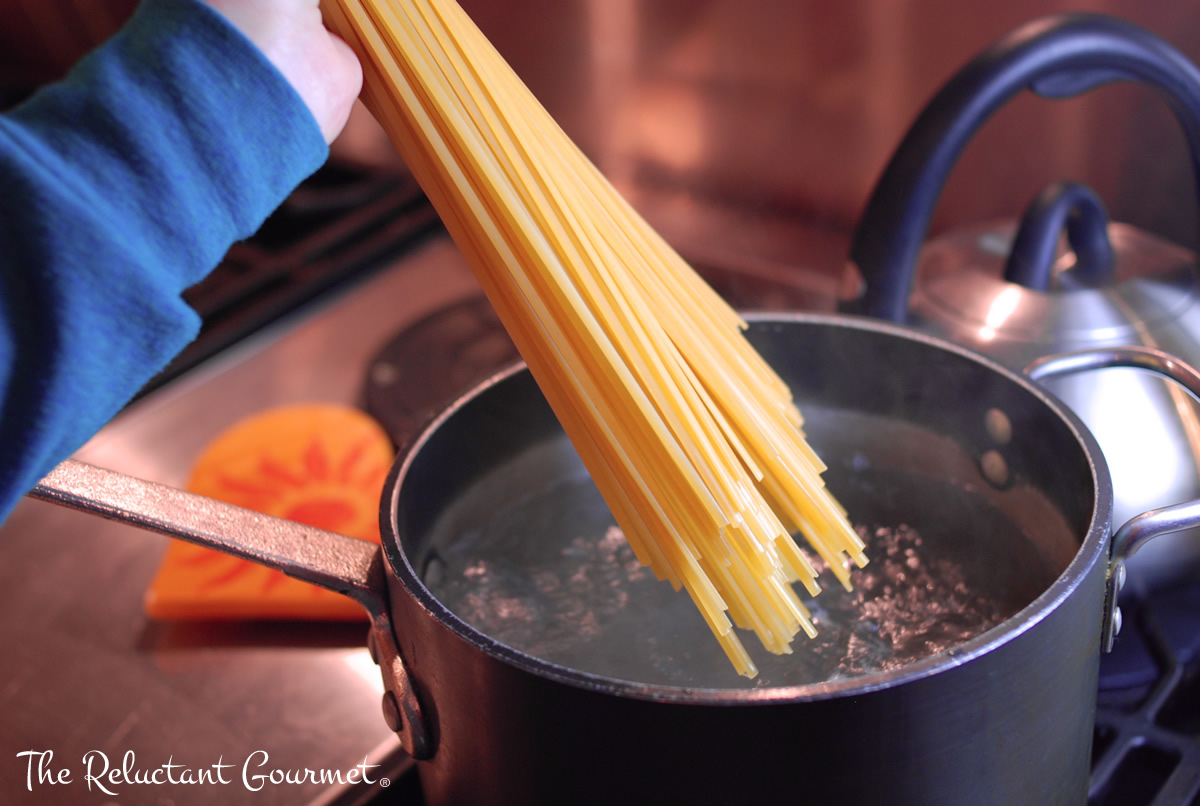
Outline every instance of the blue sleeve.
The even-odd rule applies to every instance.
[[[199,332],[199,318],[181,299],[181,292],[208,274],[235,241],[252,234],[297,184],[319,167],[329,153],[316,121],[288,82],[243,35],[200,0],[146,0],[121,32],[79,63],[65,81],[46,87],[0,119],[0,523],[35,482],[88,439]]]

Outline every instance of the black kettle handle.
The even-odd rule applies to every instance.
[[[863,276],[863,294],[847,306],[849,310],[897,322],[904,322],[918,256],[938,199],[949,172],[974,132],[1003,104],[1027,88],[1048,98],[1066,98],[1116,80],[1133,80],[1154,87],[1174,110],[1188,141],[1196,187],[1200,189],[1200,71],[1186,56],[1156,35],[1131,23],[1104,15],[1084,13],[1049,16],[1024,25],[981,53],[950,79],[923,110],[902,141],[876,185],[854,232],[849,256]]]
[[[1108,218],[1101,200],[1088,186],[1074,182],[1056,182],[1046,187],[1026,209],[1018,226],[1006,264],[1004,280],[1044,292],[1051,288],[1060,236],[1064,229],[1076,259],[1069,275],[1073,283],[1095,286],[1112,279],[1115,266],[1115,254],[1108,235]]]

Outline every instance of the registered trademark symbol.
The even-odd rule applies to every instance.
[[[390,779],[386,778],[381,778],[378,783],[380,787],[386,788],[390,786]]]

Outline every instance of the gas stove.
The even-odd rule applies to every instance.
[[[771,0],[705,2],[540,4],[465,3],[555,116],[661,233],[734,305],[746,309],[832,311],[844,286],[848,235],[873,180],[927,95],[975,48],[1049,8],[1043,0],[988,6],[875,3],[868,12]],[[370,770],[371,784],[264,784],[253,803],[324,806],[422,802],[413,766],[380,716],[381,682],[365,646],[366,624],[154,622],[144,615],[141,598],[166,549],[166,538],[28,500],[0,530],[0,801],[15,804],[138,803],[223,804],[239,798],[241,765],[259,759],[277,770]],[[187,293],[206,323],[201,337],[78,454],[85,461],[174,486],[184,485],[192,462],[215,436],[243,417],[296,401],[334,402],[365,408],[400,442],[445,402],[515,356],[465,263],[404,168],[372,129],[301,187],[253,238],[235,246],[211,278]],[[1120,90],[1085,103],[1019,108],[998,118],[957,168],[934,226],[945,227],[1016,214],[1048,177],[1080,175],[1102,193],[1115,220],[1133,221],[1184,244],[1195,240],[1194,199],[1170,118]],[[1103,658],[1093,755],[1092,806],[1191,806],[1200,800],[1200,581],[1125,603],[1126,626],[1113,655]],[[118,767],[128,758],[141,771],[173,764],[202,770],[225,764],[234,784],[122,784],[111,796],[84,784],[80,760],[91,750]],[[1126,2],[1093,4],[1195,43],[1196,14],[1189,4]]]
[[[256,802],[348,806],[379,801],[421,803],[415,771],[379,714],[381,686],[365,646],[365,624],[245,623],[157,623],[142,615],[141,597],[165,549],[165,538],[27,500],[0,532],[0,637],[7,650],[0,658],[0,790],[6,803],[78,803],[82,784],[47,784],[24,751],[40,752],[47,769],[76,765],[91,750],[115,764],[129,756],[136,766],[238,764],[265,754],[281,769],[371,769],[372,784],[282,784],[256,793]],[[235,247],[211,279],[188,294],[206,322],[201,339],[78,454],[86,461],[175,486],[185,483],[190,462],[211,438],[238,419],[271,406],[300,401],[336,402],[364,408],[400,443],[451,399],[518,357],[469,271],[409,176],[332,164],[298,191],[257,236]],[[1115,654],[1104,659],[1095,738],[1092,804],[1171,806],[1194,803],[1200,788],[1197,629],[1200,584],[1142,596],[1128,607],[1129,618]],[[814,245],[799,267],[725,259],[718,251],[699,249],[687,257],[739,308],[833,310],[839,281],[828,234],[808,233],[795,239]],[[219,784],[173,788],[126,784],[118,802],[226,803],[229,789]],[[721,219],[722,212],[696,206],[690,213]]]

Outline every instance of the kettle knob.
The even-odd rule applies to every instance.
[[[1060,236],[1065,227],[1068,241],[1076,258],[1075,266],[1063,278],[1069,277],[1073,284],[1098,286],[1112,279],[1116,257],[1108,233],[1108,218],[1102,201],[1088,186],[1073,182],[1057,182],[1044,189],[1026,209],[1019,224],[1005,268],[1004,280],[1038,291],[1048,291],[1054,279],[1054,268]]]
[[[1171,106],[1183,128],[1188,143],[1196,187],[1200,189],[1200,71],[1182,53],[1157,36],[1133,24],[1106,15],[1083,13],[1050,16],[1020,27],[972,60],[945,84],[917,118],[889,162],[871,194],[853,234],[849,257],[863,277],[863,294],[843,307],[848,311],[904,323],[917,261],[938,198],[950,171],[974,132],[1006,102],[1027,88],[1049,98],[1066,98],[1119,79],[1140,82],[1155,88]],[[1081,211],[1087,205],[1075,202]]]

